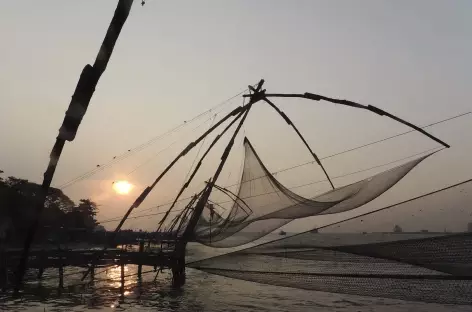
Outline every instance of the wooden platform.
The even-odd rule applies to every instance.
[[[76,267],[90,268],[91,277],[93,278],[95,268],[103,266],[118,265],[122,266],[122,276],[124,273],[124,266],[129,264],[138,265],[138,275],[141,274],[142,266],[152,266],[161,270],[168,269],[172,271],[174,285],[179,287],[183,285],[185,281],[185,254],[181,252],[177,252],[178,248],[175,248],[175,242],[162,242],[160,248],[145,250],[145,241],[139,241],[139,251],[131,251],[124,249],[103,249],[95,250],[85,249],[81,250],[53,249],[34,249],[30,251],[27,266],[29,269],[38,269],[38,279],[41,279],[44,270],[50,268],[57,268],[59,271],[59,284],[61,288],[63,284],[63,276],[64,268],[69,266]],[[4,250],[0,251],[0,286],[5,283],[5,277],[8,273],[15,271],[22,255],[22,250]],[[124,284],[124,275],[121,280]]]
[[[39,250],[31,251],[28,260],[28,268],[54,268],[70,266],[82,267],[86,267],[93,263],[96,266],[116,264],[129,264],[153,266],[166,267],[171,267],[176,260],[174,251],[143,252],[112,249],[104,251],[98,250]],[[8,269],[14,269],[18,262],[21,256],[21,251],[7,251],[3,253],[4,263]]]

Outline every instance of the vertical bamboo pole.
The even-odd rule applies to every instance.
[[[63,266],[62,255],[60,255],[59,258],[59,289],[62,289],[64,284],[64,280],[63,282],[64,276],[64,270]]]
[[[124,296],[125,279],[125,274],[124,263],[123,259],[121,259],[121,278],[120,293],[123,298]]]
[[[100,78],[106,68],[121,30],[129,14],[132,4],[134,0],[119,0],[117,7],[93,66],[88,64],[84,67],[61,128],[58,136],[50,154],[50,160],[47,168],[45,172],[41,189],[37,202],[34,221],[30,226],[26,236],[22,256],[19,263],[17,271],[17,279],[14,293],[18,293],[21,286],[26,268],[29,252],[32,243],[39,223],[40,216],[44,208],[44,204],[60,157],[66,141],[72,141],[75,137],[77,129],[85,113]]]
[[[141,240],[139,243],[139,256],[138,273],[138,279],[141,280],[142,276],[142,266],[141,262],[144,254],[144,240]]]

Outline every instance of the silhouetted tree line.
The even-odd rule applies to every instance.
[[[81,199],[78,204],[73,201],[60,190],[56,188],[51,188],[47,197],[42,215],[40,217],[40,225],[36,237],[36,243],[48,242],[83,241],[90,232],[91,234],[98,224],[96,217],[98,208],[96,203],[88,199]],[[0,177],[0,239],[9,244],[15,245],[23,241],[27,229],[32,223],[34,216],[35,202],[40,193],[40,185],[26,180],[13,177],[3,178]]]

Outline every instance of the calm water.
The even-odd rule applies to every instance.
[[[97,269],[95,282],[86,287],[81,284],[79,270],[70,268],[65,270],[65,287],[60,294],[57,289],[57,270],[46,270],[41,285],[34,281],[25,284],[25,294],[16,300],[7,294],[0,295],[0,311],[82,311],[88,309],[98,311],[264,311],[383,311],[389,312],[400,311],[429,311],[433,312],[446,311],[472,311],[472,307],[466,306],[438,305],[377,298],[373,298],[309,291],[259,284],[212,275],[191,269],[187,269],[187,281],[183,290],[175,290],[170,287],[170,275],[166,272],[160,273],[154,282],[155,274],[150,267],[143,267],[144,277],[140,282],[136,276],[137,268],[129,265],[126,269],[125,298],[120,299],[120,268]],[[208,251],[193,247],[192,256],[198,258]],[[30,280],[34,280],[33,274]]]

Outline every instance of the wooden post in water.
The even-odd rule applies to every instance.
[[[139,243],[139,256],[138,273],[138,280],[141,280],[142,274],[142,268],[141,259],[143,258],[144,248],[144,240],[141,240]]]
[[[172,287],[179,288],[185,284],[186,275],[185,274],[185,253],[186,243],[182,242],[177,242],[174,248],[174,256],[172,268],[171,267],[172,273]]]
[[[185,265],[180,258],[175,260],[175,264],[172,267],[172,286],[176,288],[179,288],[185,284]]]
[[[64,271],[63,266],[62,255],[60,255],[59,258],[59,288],[62,289],[63,287],[63,279]]]
[[[173,281],[172,280],[173,286],[179,288],[185,284],[185,253],[187,244],[194,236],[194,231],[209,198],[212,190],[225,165],[231,150],[234,144],[235,139],[244,123],[253,104],[263,99],[266,91],[261,89],[265,80],[260,80],[256,89],[255,89],[250,86],[248,87],[253,90],[249,103],[245,106],[243,111],[240,112],[242,117],[239,122],[237,127],[234,132],[221,157],[219,165],[213,176],[202,192],[200,197],[186,226],[186,228],[180,240],[175,241],[172,267]],[[164,217],[170,212],[170,208]],[[160,221],[162,224],[163,220]]]
[[[0,289],[5,289],[7,285],[7,255],[6,251],[0,241]]]
[[[92,263],[92,265],[90,269],[90,276],[91,282],[93,282],[95,277],[95,267]]]
[[[41,280],[44,272],[44,268],[43,267],[42,262],[41,260],[39,271],[38,269],[38,273],[37,278]]]
[[[43,250],[42,249],[39,258],[39,268],[37,278],[41,280],[44,272],[44,262],[46,259],[45,255],[45,251]]]
[[[122,258],[121,260],[121,278],[120,293],[123,298],[124,295],[125,278],[124,262]]]

